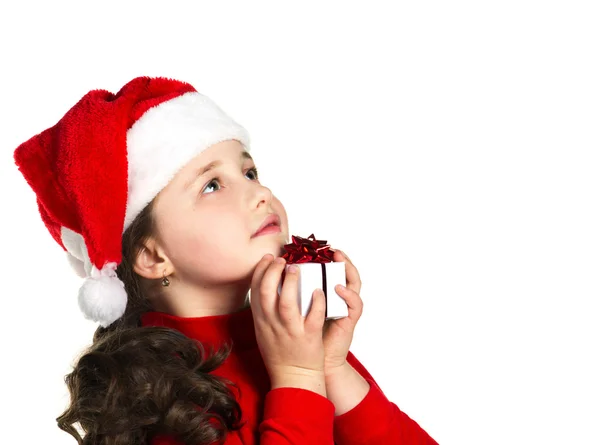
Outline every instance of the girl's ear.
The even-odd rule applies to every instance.
[[[155,239],[150,239],[145,242],[134,262],[133,268],[136,273],[141,276],[148,279],[162,279],[164,275],[168,275],[172,274],[173,270],[172,264],[158,244]]]

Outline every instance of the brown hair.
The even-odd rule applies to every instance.
[[[215,352],[207,353],[200,342],[189,338],[176,330],[164,327],[141,327],[140,315],[152,309],[143,291],[142,279],[132,268],[144,242],[155,233],[152,201],[135,219],[122,236],[122,261],[117,269],[117,274],[124,284],[128,297],[127,307],[123,316],[106,328],[98,327],[94,334],[92,345],[81,353],[70,373],[64,377],[70,394],[70,405],[56,420],[60,428],[73,436],[80,445],[148,445],[152,436],[159,434],[173,436],[187,445],[209,444],[216,441],[223,442],[227,431],[240,429],[241,409],[228,385],[236,386],[231,382],[209,373],[221,365],[231,351],[231,345],[227,344]],[[83,438],[74,426],[77,422],[85,434]]]

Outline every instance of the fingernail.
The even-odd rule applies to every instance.
[[[294,265],[292,265],[287,269],[289,273],[297,273],[298,271],[298,266]]]

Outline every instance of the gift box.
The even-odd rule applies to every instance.
[[[313,233],[307,238],[292,235],[292,243],[284,246],[285,252],[282,256],[286,261],[285,272],[292,265],[296,265],[298,269],[298,303],[303,316],[307,315],[311,306],[313,292],[317,289],[322,289],[326,297],[326,319],[336,319],[348,316],[348,308],[345,302],[336,292],[335,287],[338,283],[346,287],[345,262],[336,262],[332,259],[334,253],[325,240],[316,240]],[[283,277],[279,284],[278,291],[281,295]]]

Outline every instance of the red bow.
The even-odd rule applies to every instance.
[[[282,257],[286,260],[287,264],[295,264],[311,262],[318,263],[324,263],[333,262],[334,251],[330,249],[330,247],[325,240],[316,240],[314,234],[311,234],[308,238],[304,238],[292,235],[292,243],[284,245],[284,248],[286,252]]]

